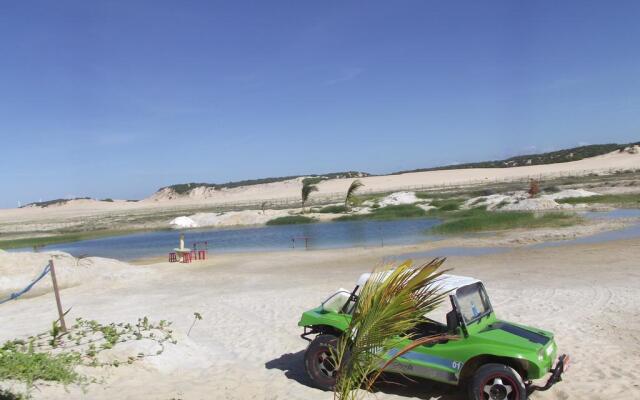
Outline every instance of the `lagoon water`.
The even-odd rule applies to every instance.
[[[622,229],[602,232],[593,235],[558,241],[551,241],[523,246],[532,249],[575,244],[591,244],[616,240],[621,240],[640,237],[640,223],[636,223]],[[513,249],[512,247],[489,246],[491,247],[446,247],[430,250],[417,252],[405,253],[395,256],[389,258],[389,260],[400,260],[408,258],[425,258],[449,256],[476,256],[507,252]],[[636,218],[640,218],[640,209],[616,209],[611,211],[589,211],[580,213],[584,218],[596,220],[607,219]]]
[[[303,237],[307,237],[309,249],[314,249],[412,244],[439,238],[428,235],[428,230],[440,221],[430,218],[419,218],[388,221],[353,221],[291,225],[227,229],[211,229],[185,230],[185,246],[190,247],[194,241],[207,241],[210,252],[250,252],[292,249],[294,245],[296,249],[304,249],[305,243]],[[83,255],[113,258],[125,261],[147,257],[164,255],[177,246],[180,230],[165,231],[134,234],[46,246],[42,251],[59,250],[78,256]]]
[[[413,244],[431,240],[438,240],[442,238],[428,233],[429,229],[438,224],[439,220],[431,218],[420,218],[385,221],[355,221],[260,227],[215,229],[197,229],[185,230],[187,248],[195,241],[207,241],[209,250],[214,253],[231,252],[255,252],[305,248],[304,236],[308,238],[308,249],[318,249]],[[180,230],[165,231],[134,234],[46,246],[42,250],[60,250],[76,256],[86,255],[113,258],[125,261],[147,257],[166,255],[170,251],[177,246]],[[508,247],[447,247],[428,251],[403,254],[392,258],[422,258],[438,256],[473,256],[510,251]],[[541,243],[528,246],[534,248],[580,243],[594,243],[636,237],[640,237],[640,224],[635,224],[624,229],[606,232],[576,239]],[[640,209],[626,210],[622,209],[605,212],[585,212],[581,213],[586,219],[611,219],[640,217]]]

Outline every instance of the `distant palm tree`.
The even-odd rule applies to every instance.
[[[446,298],[447,292],[440,290],[440,276],[445,271],[437,271],[446,259],[436,258],[430,262],[416,267],[410,260],[396,266],[392,265],[375,270],[361,289],[349,326],[341,336],[334,351],[338,373],[338,377],[334,390],[334,398],[340,400],[355,400],[367,393],[357,390],[361,388],[370,389],[380,375],[396,358],[421,345],[437,342],[444,339],[455,340],[455,336],[444,334],[418,338],[410,333],[419,323],[424,321],[425,315],[434,310]],[[407,340],[411,341],[390,358],[383,358],[391,350]]]
[[[318,190],[317,186],[311,183],[307,182],[303,182],[302,191],[301,189],[302,210],[304,214],[304,208],[307,201],[309,197],[312,192],[318,191]]]
[[[350,209],[350,204],[355,198],[355,192],[364,185],[360,180],[354,180],[349,187],[346,194],[345,201],[345,209],[348,210]]]

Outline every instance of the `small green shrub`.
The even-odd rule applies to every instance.
[[[271,220],[266,223],[268,225],[281,225],[300,224],[304,224],[316,222],[314,218],[303,216],[295,215],[297,216],[289,216],[279,217]]]
[[[11,393],[10,391],[2,389],[0,389],[0,400],[25,400],[27,399],[23,396],[24,395]]]
[[[542,189],[546,193],[556,193],[561,191],[561,190],[558,186],[552,185],[553,186],[548,186]]]
[[[482,196],[490,196],[498,193],[497,192],[495,189],[485,189],[481,191]]]
[[[331,206],[326,206],[317,211],[320,213],[342,213],[346,212],[346,207],[343,205],[329,205]]]

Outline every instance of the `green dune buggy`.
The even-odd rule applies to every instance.
[[[466,386],[469,400],[525,400],[533,391],[545,391],[562,380],[562,376],[569,364],[569,357],[565,355],[558,356],[556,363],[557,347],[552,333],[543,330],[498,319],[492,307],[483,284],[477,279],[451,275],[443,275],[440,283],[442,290],[449,291],[450,307],[445,316],[446,324],[426,318],[414,333],[414,337],[428,336],[445,333],[456,335],[460,339],[420,346],[396,359],[385,371],[424,378],[452,385]],[[352,292],[341,290],[331,296],[318,307],[303,313],[298,325],[305,328],[302,337],[310,342],[305,354],[305,369],[316,386],[325,390],[333,390],[337,375],[331,349],[349,324],[352,312],[358,299],[358,291],[368,278],[369,274],[364,274]],[[410,341],[406,341],[384,357],[392,357]],[[548,377],[544,385],[535,385],[532,381]]]

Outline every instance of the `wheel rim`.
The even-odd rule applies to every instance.
[[[336,373],[335,363],[331,355],[328,351],[323,351],[318,354],[317,360],[317,364],[319,371],[329,378],[334,378]]]
[[[491,377],[485,381],[481,387],[482,392],[484,396],[481,398],[489,400],[517,400],[518,396],[515,382],[509,377],[501,375]]]

